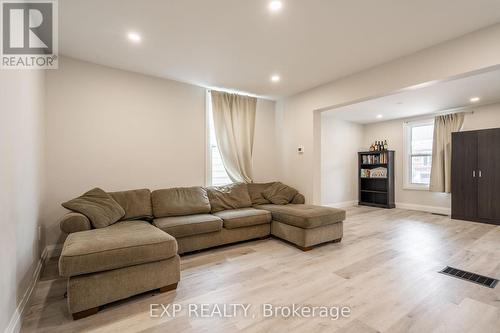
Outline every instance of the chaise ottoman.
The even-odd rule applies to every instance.
[[[99,306],[148,291],[158,289],[162,292],[175,289],[180,278],[180,261],[177,252],[178,247],[175,238],[145,221],[122,221],[104,228],[70,233],[65,241],[59,261],[59,269],[60,275],[67,278],[67,298],[69,310],[75,320],[94,314],[99,310]]]
[[[265,204],[261,205],[256,205],[255,208],[270,211],[272,215],[271,230],[271,234],[279,238],[292,243],[304,251],[310,250],[316,245],[328,242],[340,242],[343,235],[343,223],[346,215],[344,210],[321,206],[302,204],[290,204],[284,205]]]

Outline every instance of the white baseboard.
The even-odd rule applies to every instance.
[[[356,206],[358,203],[357,199],[352,201],[339,202],[335,203],[325,204],[322,206],[326,206],[334,208],[344,208]]]
[[[63,244],[54,244],[52,245],[48,245],[44,250],[45,255],[45,259],[47,259],[60,256],[62,250]],[[42,257],[44,257],[43,255],[42,253]]]
[[[447,215],[451,215],[451,208],[446,207],[432,206],[422,205],[407,203],[397,202],[396,205],[397,208],[404,209],[420,211]],[[325,204],[323,205],[326,206],[336,208],[345,208],[354,206],[358,205],[358,200],[348,201],[335,203]]]
[[[33,273],[32,279],[29,285],[17,307],[14,312],[5,331],[7,333],[16,333],[20,331],[21,326],[22,322],[21,319],[31,296],[36,285],[39,279],[44,262],[50,257],[48,256],[49,252],[48,247],[44,248],[44,249]]]
[[[414,204],[406,203],[396,202],[396,208],[406,209],[411,210],[421,211],[440,214],[449,215],[451,215],[451,208],[446,207],[432,206]]]

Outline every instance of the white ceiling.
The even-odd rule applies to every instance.
[[[278,97],[293,94],[462,35],[469,32],[500,22],[500,0],[283,0],[284,5],[281,12],[271,14],[268,10],[268,0],[59,0],[60,48],[61,54],[109,66],[206,86],[228,88],[264,96]],[[128,31],[136,31],[142,35],[142,43],[132,44],[125,38]],[[277,84],[270,83],[269,77],[278,72],[283,80]]]
[[[406,118],[457,108],[495,103],[500,101],[500,70],[493,70],[493,71],[448,81],[438,83],[425,87],[358,103],[327,111],[328,114],[333,114],[336,118],[357,123],[364,124],[401,118]],[[476,103],[471,103],[469,99],[473,97],[480,97],[480,101]],[[384,117],[377,120],[377,115],[381,115]]]

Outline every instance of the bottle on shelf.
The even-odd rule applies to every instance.
[[[387,139],[386,141],[385,139],[384,144],[384,150],[386,150],[387,152],[388,148]]]
[[[375,151],[379,151],[379,145],[377,140],[375,143]]]

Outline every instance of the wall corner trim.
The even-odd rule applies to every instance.
[[[12,315],[8,325],[4,333],[16,333],[20,331],[22,323],[22,317],[25,311],[36,285],[39,280],[42,269],[45,262],[50,258],[59,256],[62,249],[62,244],[58,244],[54,245],[50,245],[44,248],[40,258],[37,263],[30,283],[22,298],[17,307]]]
[[[31,296],[38,280],[41,272],[44,260],[44,254],[46,254],[46,249],[44,249],[42,256],[38,261],[32,277],[32,280],[29,285],[17,307],[12,315],[8,325],[5,331],[7,333],[15,333],[19,332],[21,327],[22,321],[22,317]]]

